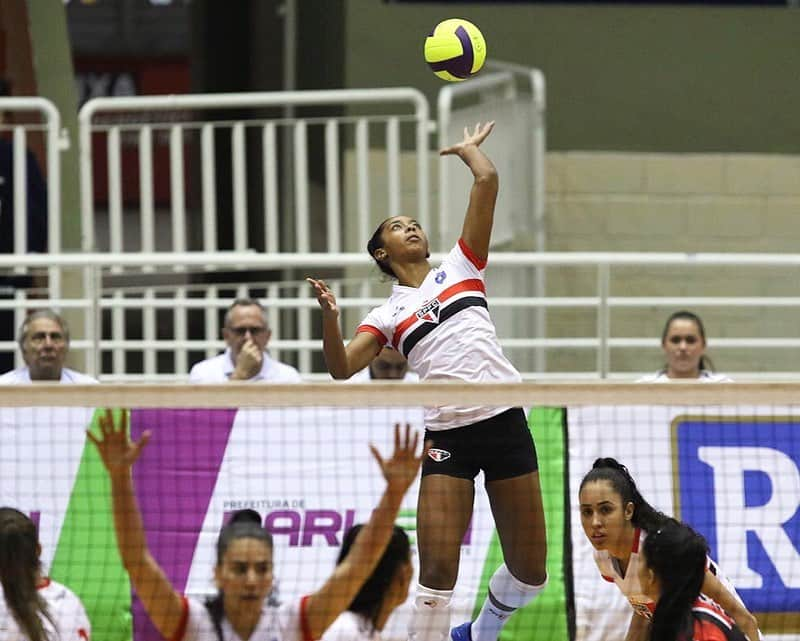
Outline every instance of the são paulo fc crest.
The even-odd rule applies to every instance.
[[[440,304],[438,299],[433,299],[422,306],[415,314],[418,319],[435,323],[438,323],[439,319],[439,314]]]
[[[431,448],[428,452],[428,456],[433,460],[437,462],[441,462],[450,458],[451,457],[451,453],[445,450],[440,449],[436,448]]]

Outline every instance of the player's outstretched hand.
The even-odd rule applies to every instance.
[[[395,438],[394,451],[392,457],[384,460],[374,445],[370,445],[370,450],[381,468],[383,475],[391,489],[395,489],[403,493],[408,489],[415,479],[420,468],[421,463],[432,443],[425,443],[420,456],[416,455],[419,438],[418,432],[411,432],[410,424],[406,424],[402,435],[400,424],[395,424],[394,433]]]
[[[323,280],[320,280],[307,277],[306,280],[314,289],[318,301],[324,313],[330,313],[338,316],[338,308],[336,303],[336,299],[333,293]]]
[[[150,439],[150,431],[145,431],[139,441],[130,441],[128,434],[128,413],[124,411],[120,412],[120,418],[116,426],[112,410],[106,409],[104,415],[100,417],[99,422],[102,438],[97,437],[87,430],[87,435],[97,448],[103,463],[110,476],[129,473],[132,466],[139,457],[142,450]]]
[[[449,155],[453,154],[460,155],[465,148],[472,146],[478,147],[489,135],[493,129],[496,121],[491,121],[486,123],[477,123],[473,132],[471,134],[468,127],[464,127],[464,137],[461,142],[440,150],[440,155]]]

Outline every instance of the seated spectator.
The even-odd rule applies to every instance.
[[[64,364],[69,351],[70,335],[66,321],[60,315],[49,309],[42,309],[29,314],[20,327],[17,340],[26,366],[8,372],[0,376],[0,384],[25,384],[34,381],[59,381],[63,383],[90,384],[98,382],[94,378],[65,367]]]
[[[225,352],[217,356],[195,363],[190,372],[190,382],[205,383],[222,383],[230,380],[287,383],[294,383],[302,381],[299,372],[294,368],[271,358],[266,351],[271,335],[266,316],[266,309],[255,299],[236,299],[226,312],[222,333],[227,345]]]
[[[662,333],[662,346],[666,359],[666,364],[662,369],[653,374],[642,377],[636,382],[667,382],[671,380],[696,380],[700,382],[731,382],[731,377],[713,372],[712,364],[706,353],[706,336],[702,320],[694,313],[683,310],[673,313],[668,319]]]
[[[390,347],[384,347],[378,355],[371,362],[369,366],[358,372],[351,377],[348,381],[355,382],[367,382],[371,380],[402,380],[405,382],[418,382],[419,376],[414,372],[409,370],[407,361],[401,353]]]

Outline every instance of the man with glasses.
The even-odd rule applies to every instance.
[[[224,353],[197,363],[190,370],[190,382],[205,383],[219,383],[227,381],[252,381],[278,383],[296,383],[301,381],[299,372],[294,368],[271,358],[266,351],[271,335],[263,305],[254,299],[237,299],[227,310],[222,331],[227,347]]]
[[[17,340],[26,366],[8,372],[0,376],[0,385],[23,384],[39,381],[57,381],[62,383],[85,384],[97,383],[96,379],[63,366],[69,351],[70,338],[68,325],[62,317],[50,309],[42,309],[31,313],[24,320],[19,330]]]

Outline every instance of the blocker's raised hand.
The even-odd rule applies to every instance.
[[[150,438],[151,432],[145,431],[139,441],[131,441],[128,435],[128,412],[124,411],[120,412],[120,419],[116,425],[112,410],[106,409],[104,415],[100,417],[99,422],[102,438],[97,437],[87,430],[87,436],[97,448],[104,465],[110,475],[129,473],[130,469],[140,455]]]

